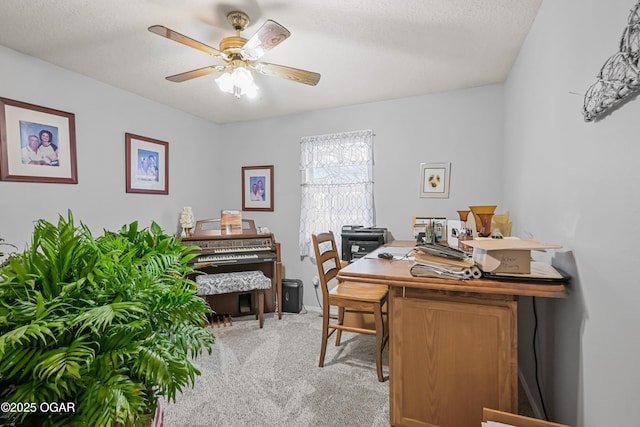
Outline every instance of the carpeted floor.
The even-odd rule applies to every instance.
[[[310,311],[299,314],[284,314],[280,322],[274,314],[266,314],[263,330],[259,329],[258,321],[251,318],[234,321],[233,326],[210,328],[216,337],[212,354],[199,357],[194,362],[203,374],[196,379],[195,387],[183,390],[175,403],[162,402],[165,427],[187,427],[208,426],[224,427],[247,426],[335,426],[368,427],[389,426],[388,346],[385,350],[383,361],[386,382],[378,383],[375,368],[375,343],[373,337],[359,334],[344,333],[341,346],[336,348],[331,337],[323,369],[318,367],[322,319],[320,312]],[[528,402],[520,402],[520,414],[529,415]]]
[[[195,362],[202,374],[196,380],[195,387],[185,389],[174,404],[163,402],[165,427],[233,426],[389,426],[389,396],[388,381],[381,383],[377,381],[374,352],[375,343],[371,336],[345,333],[340,347],[328,346],[324,369],[318,367],[321,330],[321,315],[317,311],[303,314],[285,314],[280,322],[274,314],[265,315],[264,328],[260,331],[257,320],[234,320],[233,326],[211,328],[217,339],[212,354],[199,357]],[[385,377],[388,375],[388,350],[384,352]]]

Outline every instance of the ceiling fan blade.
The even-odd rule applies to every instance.
[[[319,81],[321,76],[319,73],[273,64],[261,62],[251,66],[259,73],[271,76],[283,78],[309,85],[315,86]]]
[[[244,58],[250,60],[256,60],[262,56],[267,52],[288,38],[291,33],[283,26],[272,20],[267,20],[253,36],[246,42],[241,51]]]
[[[217,49],[172,30],[161,25],[153,25],[148,28],[149,31],[153,33],[201,51],[215,57],[223,57],[222,53]]]
[[[222,71],[227,67],[223,66],[209,66],[205,67],[178,74],[166,77],[167,80],[174,82],[183,82],[195,78],[203,76],[219,71]]]

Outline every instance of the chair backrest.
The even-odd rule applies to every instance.
[[[312,234],[312,238],[319,277],[319,279],[323,294],[325,301],[329,293],[328,284],[332,279],[334,279],[340,270],[341,264],[334,237],[333,231],[316,234]]]

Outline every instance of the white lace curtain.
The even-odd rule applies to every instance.
[[[333,231],[339,249],[341,243],[340,234],[343,225],[360,225],[369,227],[375,225],[373,193],[373,130],[368,130],[326,135],[305,137],[301,139],[301,205],[299,242],[300,256],[313,256],[311,234],[325,231]]]

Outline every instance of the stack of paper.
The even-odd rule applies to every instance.
[[[517,427],[511,424],[508,424],[492,421],[481,422],[481,427]]]
[[[413,254],[415,262],[410,271],[413,276],[420,277],[432,277],[462,280],[481,276],[481,271],[474,266],[474,261],[461,251],[446,246],[435,244],[429,244],[418,246]]]
[[[416,247],[416,250],[421,253],[438,257],[443,258],[458,260],[465,260],[469,258],[466,253],[455,248],[450,247],[445,245],[434,243],[426,243]]]

